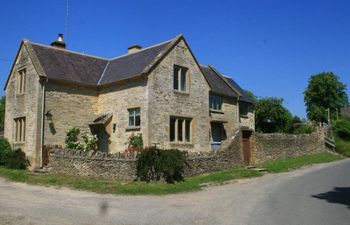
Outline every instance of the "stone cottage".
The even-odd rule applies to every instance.
[[[189,151],[209,151],[230,138],[236,130],[243,129],[244,140],[249,140],[249,132],[254,131],[254,108],[251,100],[235,81],[221,73],[212,66],[205,66],[199,64],[184,37],[180,35],[168,41],[146,48],[136,45],[129,47],[127,54],[110,59],[93,56],[67,50],[61,34],[49,47],[26,40],[22,41],[6,83],[5,136],[14,148],[21,148],[30,160],[33,167],[43,167],[43,150],[45,145],[64,145],[66,133],[71,127],[77,127],[83,132],[97,133],[99,150],[110,153],[124,151],[131,133],[141,133],[145,146],[157,145],[162,148],[176,148]]]

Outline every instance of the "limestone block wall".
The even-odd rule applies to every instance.
[[[75,85],[63,84],[56,82],[49,81],[46,85],[45,112],[50,112],[52,115],[52,124],[45,118],[44,128],[45,126],[45,144],[65,146],[65,141],[66,133],[70,128],[77,127],[83,132],[89,132],[90,130],[88,125],[97,117],[98,110],[97,109],[97,91],[92,88],[89,88]]]
[[[311,134],[294,135],[292,134],[268,134],[254,133],[251,138],[251,142],[252,160],[253,164],[258,164],[267,161],[275,160],[280,159],[284,159],[289,157],[293,157],[317,153],[325,151],[324,142],[324,133],[322,129],[318,129],[317,131]]]
[[[222,103],[222,110],[219,111],[215,110],[210,110],[210,121],[213,122],[222,122],[222,123],[224,127],[226,136],[228,139],[224,140],[225,141],[229,140],[234,134],[234,133],[239,127],[238,106],[238,102],[236,98],[234,98],[222,97],[223,102]]]
[[[40,150],[40,138],[39,138],[41,123],[41,85],[39,81],[39,77],[35,68],[32,63],[28,53],[26,49],[23,45],[14,64],[14,67],[9,79],[6,89],[5,121],[4,137],[7,138],[14,149],[19,148],[23,150],[30,161],[32,167],[36,167],[40,166],[41,161]],[[25,133],[25,142],[15,142],[15,125],[14,118],[25,117],[26,122]],[[22,69],[26,68],[25,83],[25,92],[21,94],[18,93],[18,87],[19,75],[18,70]]]
[[[209,93],[209,87],[198,66],[184,42],[180,41],[174,48],[151,73],[148,79],[149,107],[149,123],[148,144],[155,144],[162,148],[177,148],[181,150],[194,151],[210,151]],[[185,117],[192,118],[192,125],[191,143],[187,144],[175,143],[170,143],[170,116]],[[189,68],[189,88],[187,93],[182,93],[173,89],[173,73],[174,64]]]
[[[252,105],[249,107],[248,114],[244,116],[240,115],[240,126],[243,127],[248,128],[250,130],[255,131],[255,112],[253,107]]]
[[[99,91],[98,103],[97,106],[99,114],[110,113],[113,115],[111,123],[113,127],[115,123],[115,130],[112,130],[110,135],[110,153],[120,152],[126,150],[128,139],[132,133],[142,133],[144,145],[149,147],[148,134],[148,94],[147,81],[144,77],[139,79],[113,85],[106,87]],[[141,126],[136,129],[129,126],[129,113],[128,109],[132,108],[140,108],[141,112]]]

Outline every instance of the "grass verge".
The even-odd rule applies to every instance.
[[[258,165],[258,167],[265,168],[269,171],[273,173],[285,172],[288,171],[299,168],[306,165],[321,163],[329,162],[341,159],[344,157],[337,155],[325,152],[323,153],[322,153],[311,155],[302,156],[283,160],[279,160],[266,162]]]
[[[336,136],[335,137],[336,147],[336,151],[340,154],[341,154],[347,157],[350,157],[350,142],[342,139]]]
[[[22,182],[30,184],[49,186],[64,187],[75,189],[90,191],[98,193],[122,194],[131,195],[161,195],[185,192],[197,191],[201,189],[203,185],[220,184],[226,181],[243,178],[248,178],[262,176],[262,174],[257,171],[240,168],[229,169],[221,171],[185,178],[185,181],[174,184],[170,184],[159,182],[153,182],[147,183],[143,182],[121,181],[98,179],[80,177],[64,176],[59,176],[51,174],[33,174],[24,170],[16,170],[0,167],[0,176],[12,181]],[[259,165],[257,166],[265,168],[274,173],[287,171],[301,167],[305,165],[319,163],[329,162],[341,159],[343,157],[327,153],[318,154],[268,162]]]
[[[185,178],[185,181],[174,184],[170,184],[159,182],[152,182],[148,183],[142,182],[127,182],[99,179],[86,178],[80,177],[60,176],[49,174],[32,175],[31,173],[23,170],[15,170],[3,168],[0,168],[0,176],[13,181],[22,182],[30,184],[64,187],[89,191],[100,193],[123,194],[134,195],[146,194],[151,195],[160,195],[184,192],[187,192],[200,190],[203,184],[219,184],[229,180],[261,176],[261,174],[256,171],[239,168],[210,173],[192,177]]]

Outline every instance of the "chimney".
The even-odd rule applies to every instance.
[[[128,49],[128,53],[133,53],[137,52],[141,49],[143,48],[139,45],[135,44],[136,45],[129,46]]]
[[[55,41],[51,43],[52,48],[53,47],[66,49],[64,48],[66,48],[66,44],[63,39],[63,34],[61,33],[58,34],[58,39]]]

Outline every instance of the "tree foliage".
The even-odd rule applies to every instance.
[[[282,132],[282,133],[286,132],[290,132],[292,121],[292,115],[282,104],[284,99],[272,97],[265,97],[267,98],[262,98],[257,101],[255,109],[256,121],[256,129],[258,132],[271,133]]]
[[[337,76],[331,72],[324,72],[319,74],[311,76],[309,80],[308,85],[304,93],[304,99],[306,106],[307,115],[310,120],[317,122],[327,122],[327,118],[326,109],[330,108],[331,116],[334,118],[336,114],[336,111],[340,112],[340,109],[348,104],[348,97],[346,93],[346,85],[340,82],[338,76]]]

